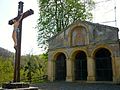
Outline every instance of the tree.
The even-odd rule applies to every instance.
[[[26,63],[24,66],[23,65],[21,69],[22,75],[21,75],[23,80],[28,80],[31,84],[32,80],[32,79],[35,73],[37,67],[37,63],[36,62],[35,64],[36,60],[35,56],[31,55],[27,55],[26,58],[24,57],[25,60],[23,60],[27,62]],[[25,62],[24,61],[24,63],[25,63]]]
[[[48,46],[47,40],[51,38],[51,37],[55,35],[59,32],[64,29],[70,24],[74,22],[74,21],[79,19],[85,21],[83,20],[88,20],[89,22],[92,18],[92,14],[91,12],[94,6],[94,4],[93,0],[38,0],[39,6],[39,17],[37,25],[38,31],[38,45],[45,49],[46,51]]]
[[[47,68],[47,54],[43,54],[39,55],[27,55],[21,58],[23,59],[20,61],[25,61],[21,63],[23,64],[21,67],[21,80],[24,81],[35,82],[39,82],[44,80],[43,76],[46,76]]]

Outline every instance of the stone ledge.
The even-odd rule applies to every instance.
[[[27,88],[21,88],[9,89],[0,88],[0,90],[39,90],[38,87],[29,87]]]
[[[20,82],[17,82],[13,83],[4,83],[2,84],[2,88],[9,89],[22,88],[27,88],[31,85],[24,83]]]
[[[6,83],[2,84],[2,88],[1,86],[0,90],[38,90],[38,87],[30,87],[30,85],[26,83],[20,82],[16,82],[12,83]]]

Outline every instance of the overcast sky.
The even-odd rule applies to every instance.
[[[39,54],[43,52],[39,47],[38,49],[37,42],[37,30],[35,28],[38,17],[38,7],[37,0],[0,0],[0,12],[1,10],[0,17],[0,47],[2,47],[9,50],[13,52],[15,52],[14,48],[13,47],[14,44],[12,38],[13,26],[9,25],[8,26],[8,21],[13,18],[17,16],[18,10],[18,3],[19,1],[23,1],[24,3],[23,12],[28,11],[26,10],[32,9],[34,10],[34,14],[28,17],[23,20],[22,31],[22,42],[21,53],[24,54],[34,53],[35,54]]]
[[[93,17],[93,22],[98,23],[99,23],[107,25],[114,26],[120,28],[120,15],[119,14],[120,10],[120,6],[119,3],[120,5],[120,0],[95,0],[96,3],[95,8],[93,11],[94,19]],[[111,21],[115,21],[115,16],[116,18],[116,24],[115,22],[111,22]],[[103,22],[108,22],[106,23],[101,23]],[[115,8],[116,6],[116,10]]]
[[[2,47],[9,50],[13,52],[15,52],[13,46],[14,44],[12,38],[13,26],[9,25],[8,26],[8,21],[13,18],[17,16],[18,10],[18,3],[19,1],[23,1],[24,2],[24,6],[23,8],[24,12],[30,9],[33,9],[35,14],[28,17],[23,20],[22,35],[22,44],[21,51],[22,55],[25,54],[39,54],[43,52],[44,51],[39,48],[38,49],[37,42],[37,30],[35,28],[38,17],[38,7],[37,0],[0,0],[0,47]],[[115,16],[114,9],[115,4],[114,1],[116,1],[116,11],[117,27],[120,28],[120,16],[118,15],[120,11],[120,0],[95,0],[95,2],[98,2],[103,1],[100,3],[96,4],[96,8],[93,11],[93,13],[94,17],[93,22],[98,23],[102,22],[111,21],[115,20]],[[105,24],[113,26],[115,26],[115,23],[113,22],[111,23],[103,23]],[[103,2],[104,1],[106,2]]]

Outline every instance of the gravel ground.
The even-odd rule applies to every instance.
[[[33,84],[30,86],[34,86],[39,87],[39,90],[120,90],[120,85],[112,84],[108,83],[110,84],[106,83],[87,83],[73,82],[49,82],[45,83]]]

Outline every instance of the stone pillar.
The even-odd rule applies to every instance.
[[[54,79],[54,75],[55,77],[54,72],[54,61],[53,60],[49,60],[48,63],[48,80],[53,81]]]
[[[117,82],[117,76],[116,72],[117,74],[116,69],[116,64],[115,60],[116,62],[115,57],[112,56],[112,58],[111,56],[112,60],[111,63],[112,61],[112,65],[113,77],[113,82]]]
[[[116,83],[120,83],[120,57],[112,57],[112,63],[113,75],[113,82]]]
[[[95,62],[93,58],[89,57],[87,57],[87,69],[88,73],[87,80],[90,81],[95,81]]]
[[[67,74],[66,81],[70,82],[73,81],[73,69],[72,71],[73,67],[72,58],[69,58],[66,60],[67,64]]]

